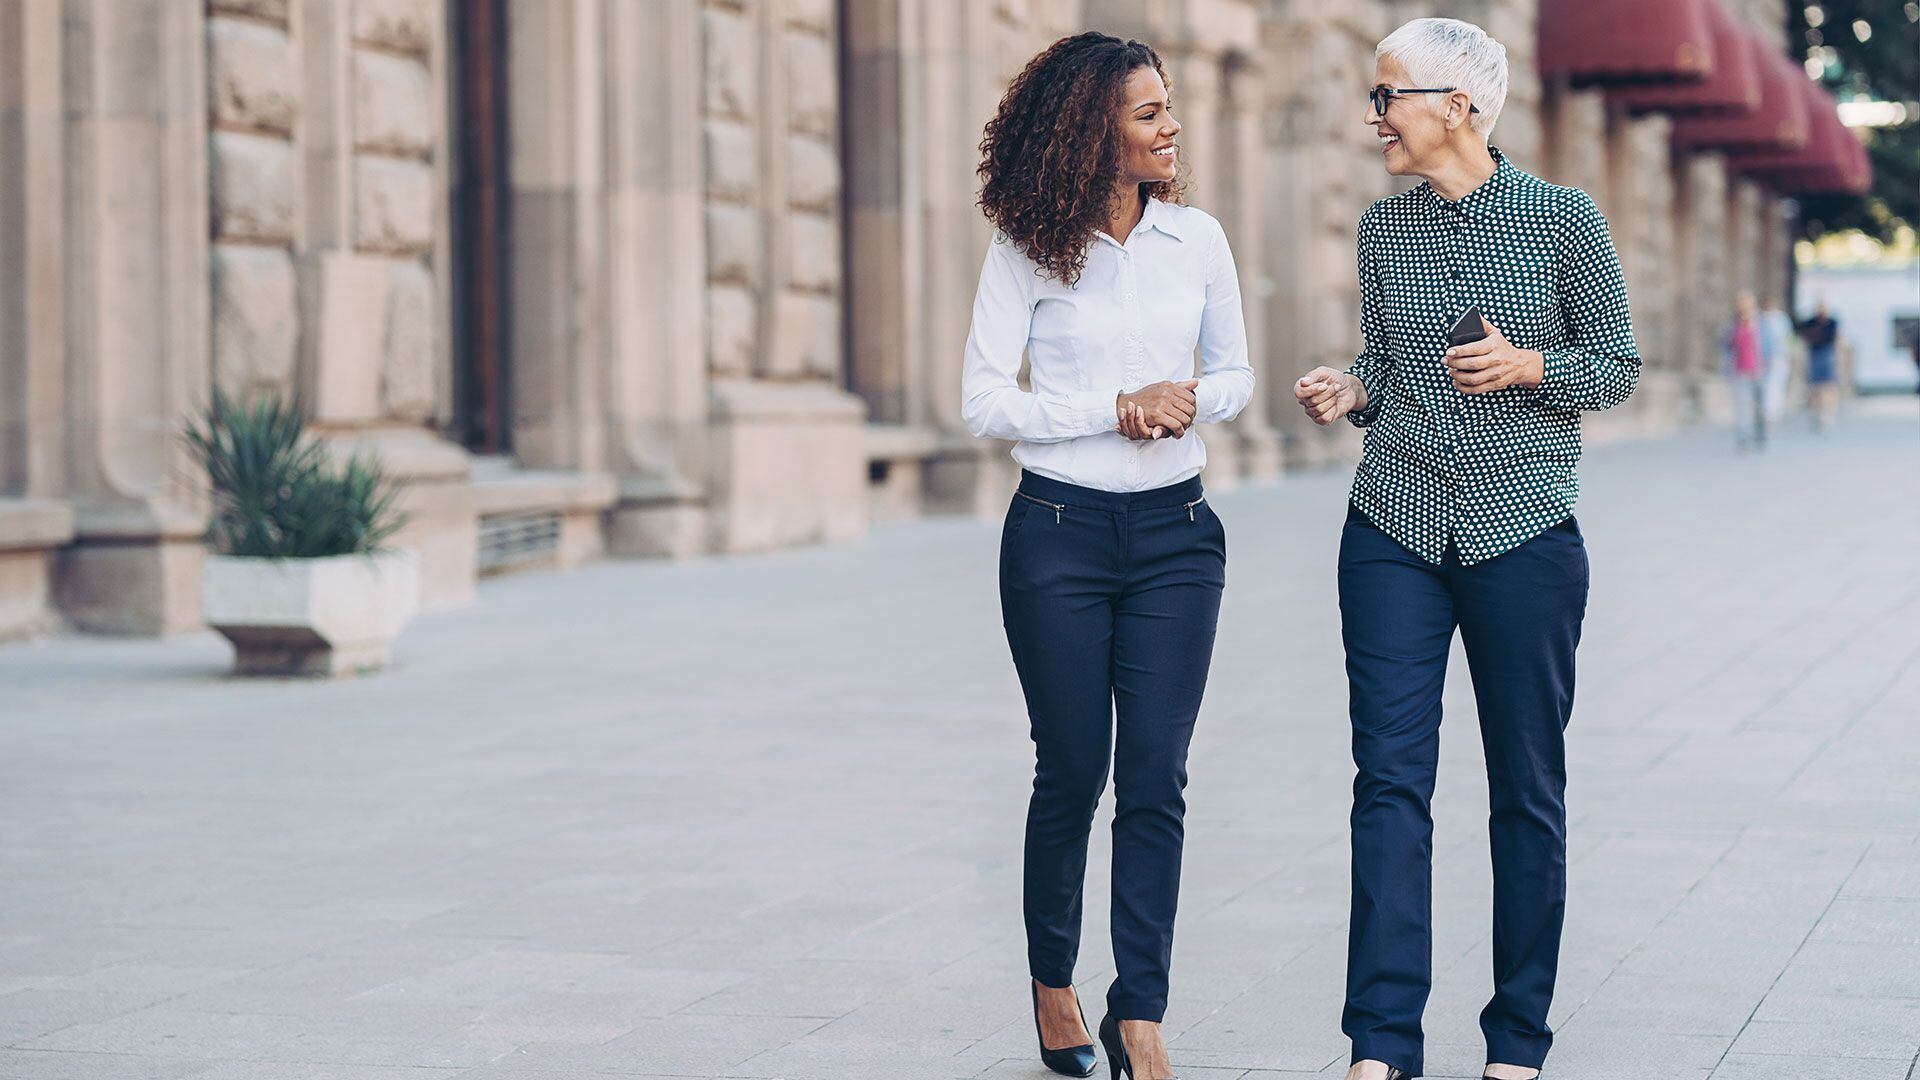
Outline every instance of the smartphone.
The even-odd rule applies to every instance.
[[[1487,328],[1478,305],[1474,304],[1468,307],[1447,332],[1446,337],[1449,347],[1456,347],[1484,339],[1488,336]]]

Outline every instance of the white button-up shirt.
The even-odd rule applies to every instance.
[[[996,235],[983,263],[962,372],[963,417],[974,436],[1018,441],[1012,455],[1025,469],[1064,482],[1107,491],[1143,491],[1174,484],[1200,473],[1207,456],[1197,429],[1176,440],[1132,441],[1118,431],[1116,397],[1154,383],[1194,379],[1196,347],[1199,358],[1196,424],[1235,418],[1251,397],[1254,384],[1235,265],[1224,231],[1213,217],[1197,209],[1149,199],[1142,219],[1123,244],[1100,232],[1091,243],[1084,271],[1072,289],[1040,273],[1037,264],[1002,236]],[[1030,364],[1030,391],[1018,383],[1023,349]]]

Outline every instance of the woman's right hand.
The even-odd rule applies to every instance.
[[[1312,421],[1321,426],[1330,425],[1352,412],[1365,409],[1368,399],[1364,384],[1356,377],[1329,367],[1314,368],[1296,383],[1296,398]]]

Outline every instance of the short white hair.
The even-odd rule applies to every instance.
[[[1392,56],[1404,67],[1417,87],[1450,87],[1465,92],[1479,112],[1469,117],[1471,128],[1483,135],[1490,135],[1505,102],[1509,77],[1506,48],[1477,25],[1455,19],[1430,17],[1410,20],[1378,43],[1376,57]]]

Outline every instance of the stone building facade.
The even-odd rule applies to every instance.
[[[1289,396],[1297,372],[1350,359],[1357,340],[1351,230],[1367,203],[1393,190],[1362,117],[1374,42],[1405,18],[1438,13],[1477,21],[1508,44],[1514,84],[1494,140],[1525,168],[1590,189],[1614,223],[1648,364],[1644,390],[1597,431],[1656,432],[1716,408],[1714,334],[1736,291],[1784,292],[1787,254],[1785,204],[1705,155],[1674,153],[1663,117],[1632,118],[1604,96],[1537,75],[1533,0],[377,0],[0,0],[0,637],[60,625],[122,634],[194,628],[206,497],[178,433],[214,388],[302,395],[330,444],[373,451],[406,482],[404,544],[421,550],[428,603],[458,603],[491,570],[618,556],[743,552],[859,537],[872,520],[994,509],[1013,481],[1005,446],[977,443],[960,426],[957,371],[987,229],[974,206],[978,134],[1012,72],[1053,38],[1091,26],[1153,42],[1168,59],[1195,201],[1226,223],[1240,265],[1261,392],[1237,422],[1208,437],[1216,486],[1351,458],[1357,434],[1308,425]],[[1763,33],[1784,44],[1778,0],[1728,0]]]

